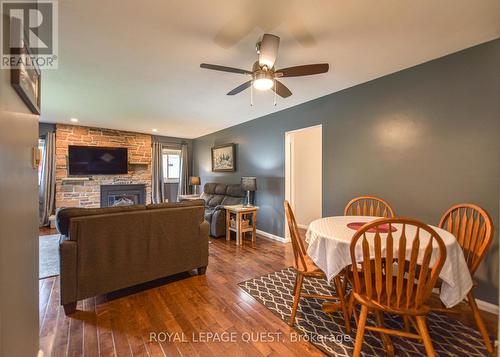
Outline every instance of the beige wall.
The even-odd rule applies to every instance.
[[[312,221],[322,217],[322,126],[316,126],[291,133],[291,146],[292,150],[291,161],[291,170],[292,178],[291,182],[292,198],[292,202],[297,223],[302,226],[306,226]]]
[[[69,125],[57,124],[56,129],[56,207],[100,207],[100,185],[115,184],[146,184],[146,203],[151,203],[151,177],[152,139],[151,135],[114,130]],[[91,180],[85,181],[62,181],[68,177],[67,167],[68,145],[115,147],[128,147],[129,171],[127,175],[98,175],[90,176]]]
[[[32,147],[37,146],[38,134],[38,116],[32,115],[10,84],[10,71],[1,69],[0,75],[0,238],[0,356],[36,356],[38,349],[38,206],[37,172],[31,165]]]

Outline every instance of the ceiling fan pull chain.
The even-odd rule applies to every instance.
[[[276,81],[274,78],[274,101],[273,103],[275,107],[277,104],[277,100],[276,85]]]
[[[251,106],[255,105],[253,103],[253,83],[252,81],[250,88],[250,98],[251,96],[250,100],[251,98],[250,104]]]

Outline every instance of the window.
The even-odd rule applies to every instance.
[[[169,149],[163,151],[163,175],[165,183],[178,183],[180,176],[180,166],[181,162],[180,158],[181,150],[173,150]]]
[[[45,148],[45,139],[40,138],[38,142],[38,148],[40,152],[40,161],[38,167],[38,185],[40,186],[42,183],[42,170],[43,160]]]

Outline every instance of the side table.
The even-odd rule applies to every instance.
[[[256,206],[246,207],[242,205],[232,205],[223,207],[226,209],[226,240],[229,241],[231,231],[234,231],[236,234],[236,245],[242,245],[243,235],[247,232],[252,232],[252,242],[255,242],[256,238],[256,222],[257,210],[260,208]],[[233,217],[234,219],[234,225],[231,224]]]

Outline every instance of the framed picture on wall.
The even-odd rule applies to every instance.
[[[41,73],[36,63],[31,60],[32,57],[26,45],[19,51],[20,60],[19,64],[11,69],[11,84],[20,97],[33,114],[40,115],[41,97]]]
[[[228,144],[219,146],[211,148],[212,170],[214,172],[235,172],[235,144]]]

